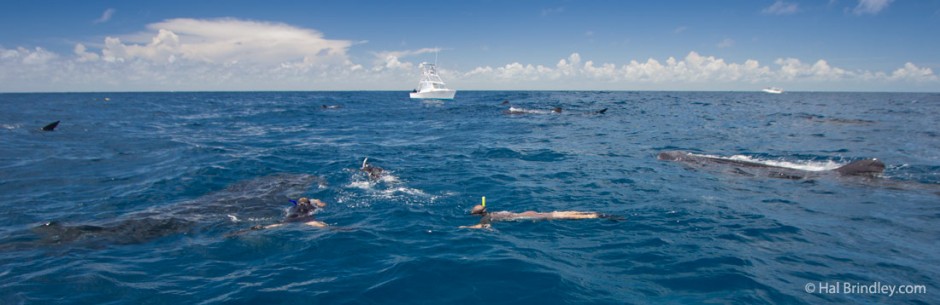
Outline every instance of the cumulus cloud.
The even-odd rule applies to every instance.
[[[342,62],[346,59],[346,52],[352,41],[325,39],[321,33],[314,30],[294,27],[286,24],[229,19],[202,20],[198,19],[172,19],[151,24],[146,27],[151,30],[136,37],[150,37],[149,41],[130,41],[126,42],[119,37],[106,37],[101,57],[108,62],[119,62],[138,59],[156,62],[172,62],[179,59],[211,63],[231,63],[236,62],[266,64],[278,64],[288,62],[303,62],[307,63]]]
[[[388,69],[411,70],[415,68],[415,64],[411,62],[401,61],[402,58],[411,57],[423,54],[440,52],[441,48],[421,48],[423,49],[396,51],[386,51],[374,53],[375,57],[373,64],[373,71],[380,71]]]
[[[0,85],[0,91],[23,91],[22,87],[34,86],[32,79],[43,79],[44,85],[77,90],[158,90],[216,89],[229,90],[247,86],[280,88],[284,86],[298,87],[339,83],[342,76],[362,70],[363,66],[352,63],[346,55],[352,41],[327,39],[318,31],[277,23],[231,19],[172,19],[148,25],[146,31],[133,35],[106,37],[102,43],[79,43],[74,46],[72,56],[60,56],[42,49],[1,49],[3,56],[0,77],[10,81]],[[55,69],[23,69],[27,65],[44,64]]]
[[[896,70],[890,75],[889,79],[893,80],[906,81],[923,81],[927,80],[932,81],[937,81],[937,77],[930,68],[922,68],[918,67],[912,63],[908,62],[903,67]]]
[[[853,9],[853,13],[857,15],[872,14],[872,15],[877,14],[888,7],[894,0],[859,0],[858,5]]]
[[[4,49],[0,48],[0,59],[5,63],[9,63],[20,64],[28,66],[37,66],[46,64],[57,59],[59,56],[40,47],[29,49],[21,47],[15,49]]]
[[[116,12],[116,10],[112,8],[107,8],[102,14],[102,16],[92,22],[96,24],[103,23],[110,21],[110,20]]]
[[[766,14],[780,15],[784,15],[793,14],[799,11],[797,3],[788,2],[777,0],[770,6],[761,11]]]
[[[774,61],[772,65],[763,65],[756,60],[750,59],[740,63],[728,62],[715,56],[704,56],[696,52],[691,52],[683,58],[668,57],[664,60],[650,58],[644,61],[632,60],[625,64],[597,63],[591,60],[583,61],[579,53],[574,53],[558,62],[554,67],[550,67],[516,62],[495,68],[490,66],[478,67],[462,75],[461,80],[471,81],[483,79],[494,79],[502,83],[511,82],[517,85],[536,82],[547,83],[551,86],[568,85],[573,83],[586,84],[601,82],[605,84],[622,84],[645,85],[668,84],[674,88],[697,84],[724,84],[738,86],[742,85],[747,86],[775,83],[826,83],[833,84],[845,82],[902,82],[919,84],[928,83],[936,84],[938,79],[931,69],[916,66],[912,63],[908,63],[891,73],[864,71],[852,71],[830,65],[826,60],[818,60],[808,64],[794,58],[781,58]]]

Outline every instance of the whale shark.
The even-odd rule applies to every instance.
[[[145,242],[176,234],[190,234],[227,226],[238,218],[263,219],[290,219],[290,213],[297,213],[291,208],[285,216],[285,204],[290,204],[289,198],[296,198],[308,190],[320,177],[304,174],[278,174],[236,183],[222,190],[214,192],[193,200],[133,213],[115,219],[77,223],[60,220],[51,220],[34,227],[30,231],[36,237],[32,241],[21,244],[14,248],[40,245],[81,243],[102,245],[113,244],[132,244]]]
[[[663,151],[658,156],[659,160],[680,162],[690,166],[701,167],[709,167],[715,165],[730,168],[734,173],[746,175],[755,175],[762,174],[773,178],[796,179],[809,179],[828,174],[834,174],[840,176],[863,177],[874,178],[882,176],[886,164],[877,159],[863,159],[829,170],[808,170],[774,165],[766,163],[723,157],[704,155],[681,151]]]

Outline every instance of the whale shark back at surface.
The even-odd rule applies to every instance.
[[[844,176],[878,176],[883,174],[886,165],[881,161],[877,159],[866,159],[864,160],[855,161],[833,170]]]
[[[764,169],[769,171],[769,176],[779,178],[798,179],[814,177],[819,173],[829,172],[836,173],[842,176],[853,176],[876,177],[884,173],[885,166],[883,162],[877,159],[867,159],[855,161],[831,170],[819,171],[813,171],[775,165],[747,160],[743,160],[694,154],[682,151],[665,151],[658,155],[658,160],[674,161],[692,165],[704,166],[713,165],[720,165],[738,167]]]

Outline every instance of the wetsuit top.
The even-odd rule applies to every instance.
[[[288,222],[292,222],[305,220],[311,216],[312,216],[317,207],[312,204],[314,203],[298,203],[297,205],[291,208],[285,221]]]

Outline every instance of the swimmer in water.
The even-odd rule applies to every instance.
[[[518,213],[510,212],[506,211],[488,212],[483,205],[475,205],[471,211],[471,215],[478,215],[482,216],[480,223],[470,226],[462,226],[459,228],[483,229],[487,229],[491,227],[491,223],[496,221],[541,220],[568,219],[588,219],[605,218],[615,220],[619,220],[620,218],[610,215],[595,212],[565,211],[541,212],[529,211]]]
[[[288,223],[299,222],[311,226],[319,228],[323,228],[329,226],[326,223],[313,219],[313,215],[316,210],[325,207],[326,203],[318,199],[311,200],[305,197],[303,197],[296,201],[295,205],[291,207],[285,219],[278,223],[267,225],[256,225],[249,228],[249,229],[237,231],[228,235],[229,236],[239,235],[251,231],[274,228],[282,226]]]
[[[378,180],[382,175],[384,170],[381,168],[373,166],[372,165],[367,163],[368,159],[369,158],[365,158],[363,162],[362,166],[360,170],[364,172],[368,173],[370,180]]]

